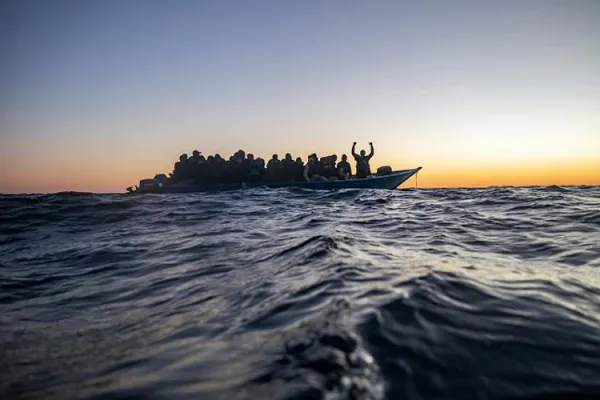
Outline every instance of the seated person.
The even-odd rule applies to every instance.
[[[304,169],[304,173],[303,173],[305,181],[325,181],[328,179],[318,174],[317,169],[317,161],[313,157],[309,158],[307,163]]]
[[[340,179],[350,179],[352,175],[351,166],[348,162],[347,159],[347,155],[343,153],[341,161],[337,164],[338,177],[339,175]]]
[[[190,179],[192,179],[196,182],[201,183],[205,181],[207,173],[206,170],[206,159],[199,153],[195,150],[195,155],[188,159],[190,171]]]
[[[331,156],[327,156],[321,159],[322,166],[321,169],[320,174],[321,175],[328,179],[334,176],[335,172],[331,166]]]
[[[281,171],[280,177],[282,181],[292,181],[294,176],[294,161],[290,153],[286,153],[284,160],[281,161],[280,167]]]
[[[240,183],[248,181],[249,175],[249,171],[246,167],[245,158],[245,153],[241,151],[236,152],[230,165],[230,169],[231,177],[230,175],[231,182],[236,183]]]
[[[260,172],[260,181],[262,181],[266,180],[267,172],[265,166],[265,160],[259,157],[259,158],[256,159],[256,163]]]
[[[324,156],[319,159],[314,158],[315,162],[315,172],[318,176],[323,177],[324,177],[325,173],[325,165],[326,161]]]
[[[279,179],[280,175],[280,162],[278,159],[278,155],[274,154],[267,164],[267,175],[270,181],[276,181]]]
[[[301,158],[299,157],[295,160],[294,167],[294,181],[304,181],[304,164]]]
[[[172,175],[172,183],[180,182],[187,179],[187,169],[188,171],[187,164],[188,156],[184,153],[179,157],[179,161],[174,164],[174,169]]]
[[[251,182],[259,182],[262,178],[263,174],[263,170],[264,160],[262,166],[258,160],[262,161],[262,159],[255,160],[253,154],[248,154],[246,160],[245,167],[247,171],[248,181]]]
[[[339,175],[336,167],[337,161],[337,155],[333,154],[335,155],[330,156],[330,168],[332,172],[332,176],[328,179],[334,181],[339,179]]]
[[[192,164],[196,164],[199,162],[201,153],[197,150],[194,150],[191,157],[188,159],[188,162]]]
[[[328,180],[333,181],[338,180],[337,173],[335,166],[335,162],[336,156],[327,156],[329,157],[325,157],[323,167],[323,176],[327,178]]]

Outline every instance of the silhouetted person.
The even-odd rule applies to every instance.
[[[226,161],[218,153],[214,155],[213,162],[213,178],[215,183],[223,183],[225,179],[227,166],[226,165]]]
[[[251,175],[251,171],[253,170],[256,165],[256,162],[253,154],[249,153],[244,160],[244,162],[243,162],[245,170],[247,171],[249,176]]]
[[[341,160],[337,165],[338,174],[341,179],[348,179],[352,176],[352,172],[350,164],[347,160],[347,155],[343,153]]]
[[[201,183],[206,183],[208,175],[208,164],[205,158],[199,153],[193,155],[194,159],[191,166],[192,170],[191,174],[194,181]]]
[[[337,156],[338,155],[335,154],[331,155],[331,156],[330,160],[334,168],[335,169],[337,162]]]
[[[323,165],[322,170],[322,176],[323,176],[329,180],[337,179],[335,168],[335,165],[333,159],[334,156],[328,156],[323,159],[322,160]]]
[[[299,157],[295,160],[294,167],[294,181],[303,181],[304,179],[304,164],[301,158]]]
[[[374,154],[374,150],[372,142],[369,143],[370,147],[370,152],[367,156],[365,150],[360,150],[360,155],[355,153],[356,142],[354,142],[352,148],[352,154],[356,161],[356,178],[365,178],[371,174],[369,162],[371,158],[372,158]]]
[[[309,157],[303,172],[303,176],[305,181],[312,181],[314,176],[316,175],[316,163],[314,158],[310,157]]]
[[[259,158],[256,159],[256,164],[257,164],[260,171],[261,180],[264,180],[266,176],[265,160],[259,157]]]
[[[259,161],[260,159],[255,160],[253,154],[248,154],[246,160],[246,166],[248,178],[248,181],[253,182],[259,182],[262,178],[262,170],[263,168]]]
[[[280,164],[279,166],[280,161],[278,159],[278,155],[274,154],[267,164],[267,172],[268,178],[272,181],[276,181],[279,177],[279,170]]]
[[[198,150],[194,150],[191,157],[188,160],[189,163],[195,164],[199,162],[200,154],[201,154]]]
[[[188,157],[185,153],[181,155],[180,154],[179,161],[174,164],[174,169],[172,175],[172,180],[176,183],[182,181],[186,179],[187,169],[187,163]]]
[[[326,180],[328,179],[319,174],[317,169],[318,165],[318,163],[315,158],[311,157],[310,157],[304,169],[304,173],[303,173],[305,182],[306,181],[321,181]]]
[[[230,165],[230,180],[235,183],[239,183],[248,181],[249,175],[249,171],[246,167],[245,160],[245,152],[240,150],[234,154],[233,159]]]
[[[318,159],[315,159],[315,170],[317,175],[324,178],[325,170],[326,157],[322,157]]]
[[[294,176],[294,161],[290,153],[286,153],[284,160],[281,161],[281,179],[284,181],[292,181]]]

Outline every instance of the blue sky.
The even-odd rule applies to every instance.
[[[290,151],[304,157],[312,151],[346,153],[352,141],[375,141],[381,162],[400,167],[429,166],[431,173],[467,165],[586,162],[593,167],[600,147],[600,1],[540,1],[170,1],[8,1],[1,4],[0,126],[4,175],[0,175],[0,191],[20,187],[15,181],[27,182],[26,190],[36,190],[36,177],[47,180],[44,170],[57,174],[79,171],[77,176],[56,187],[84,187],[87,179],[107,170],[130,179],[144,169],[147,176],[168,169],[179,153],[197,148],[207,153],[230,153],[241,147],[264,156]],[[29,171],[16,170],[15,159],[33,158]]]

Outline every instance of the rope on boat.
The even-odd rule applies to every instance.
[[[415,175],[415,188],[418,188],[418,170]]]

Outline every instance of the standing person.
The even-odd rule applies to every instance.
[[[365,150],[360,150],[360,155],[355,153],[356,142],[354,142],[352,148],[352,154],[356,161],[356,178],[365,178],[371,174],[369,162],[372,157],[373,157],[374,153],[374,148],[372,142],[369,143],[370,147],[370,152],[367,156]]]
[[[352,175],[352,172],[350,163],[348,163],[346,154],[343,154],[341,160],[337,165],[337,169],[340,179],[350,179]]]

